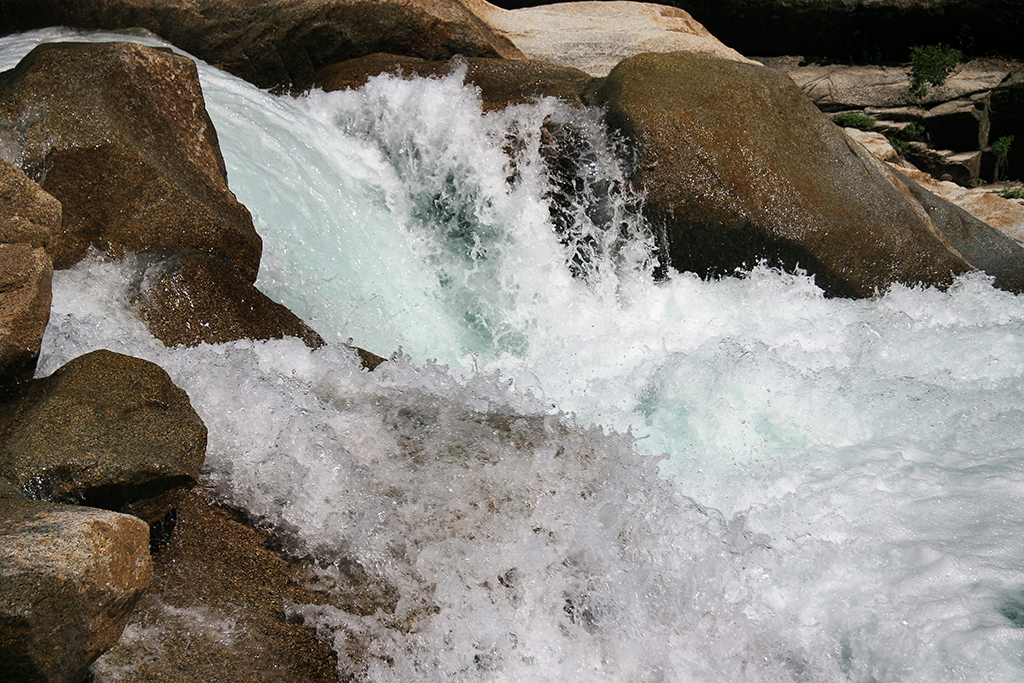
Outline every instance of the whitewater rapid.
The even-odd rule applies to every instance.
[[[74,356],[101,347],[152,359],[185,389],[211,432],[204,476],[223,499],[273,526],[290,552],[320,561],[311,582],[342,594],[354,562],[385,608],[369,613],[326,606],[286,605],[332,640],[342,674],[370,681],[1019,681],[1024,673],[1024,301],[971,274],[945,292],[902,287],[869,301],[826,300],[807,277],[762,269],[708,283],[683,273],[661,282],[652,276],[658,258],[597,112],[574,112],[550,100],[482,116],[477,94],[456,76],[439,80],[374,79],[360,91],[277,98],[200,63],[203,87],[236,195],[251,211],[265,245],[259,287],[311,323],[332,345],[313,353],[295,339],[166,349],[150,335],[128,303],[144,261],[91,259],[54,277],[54,303],[38,373],[45,376]],[[571,240],[555,228],[540,129],[545,121],[574,127],[590,142],[578,168],[582,190],[573,200]],[[0,40],[0,67],[9,68],[36,42],[73,35],[66,31],[44,31]],[[343,342],[348,341],[396,360],[366,374]],[[588,249],[583,278],[570,267],[580,249]]]

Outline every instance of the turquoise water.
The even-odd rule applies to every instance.
[[[103,346],[158,361],[189,394],[211,431],[206,476],[224,498],[273,525],[293,553],[320,559],[311,581],[339,592],[351,563],[360,565],[386,608],[366,615],[335,607],[288,605],[286,610],[320,628],[338,650],[341,673],[372,681],[1018,681],[1024,673],[1024,395],[1024,302],[975,275],[963,278],[948,292],[901,287],[870,301],[826,300],[807,277],[761,269],[709,283],[684,273],[656,282],[656,255],[597,112],[574,112],[549,101],[482,116],[476,94],[456,76],[442,80],[376,79],[358,92],[275,98],[201,64],[204,92],[222,144],[232,189],[252,212],[266,249],[258,286],[300,314],[334,344],[314,353],[292,340],[165,350],[129,307],[130,285],[146,264],[95,259],[55,276],[54,306],[39,373],[46,374],[83,351]],[[549,207],[554,188],[541,158],[544,121],[579,132],[578,191],[557,221]],[[363,373],[343,343],[348,340],[396,360],[373,374]],[[7,69],[35,42],[64,32],[5,38],[1,60]]]

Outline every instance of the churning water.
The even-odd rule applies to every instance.
[[[71,358],[99,346],[152,359],[185,388],[210,430],[206,474],[223,498],[273,526],[291,553],[318,559],[308,581],[336,595],[333,605],[286,605],[334,643],[342,675],[369,681],[820,681],[884,682],[1021,681],[1024,664],[1024,299],[993,289],[983,276],[962,277],[948,292],[900,287],[871,301],[825,300],[809,278],[759,269],[709,283],[683,273],[656,280],[657,256],[597,112],[573,111],[549,101],[482,116],[476,92],[455,75],[439,81],[377,78],[358,91],[276,98],[200,63],[207,105],[218,130],[233,190],[252,212],[266,249],[258,286],[309,321],[332,345],[312,353],[296,340],[166,349],[151,337],[128,303],[145,262],[92,259],[55,276],[53,310],[39,372],[46,375]],[[72,34],[46,31],[3,39],[2,68],[9,68],[35,43]],[[348,340],[396,360],[366,374],[344,342]],[[559,176],[543,160],[553,143],[573,149]]]

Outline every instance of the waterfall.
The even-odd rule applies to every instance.
[[[258,287],[303,317],[333,344],[314,352],[291,339],[168,349],[153,339],[128,303],[139,261],[109,262],[99,255],[54,276],[54,304],[38,372],[44,374],[98,346],[154,360],[186,391],[211,432],[205,475],[223,499],[271,526],[289,553],[313,559],[308,581],[338,596],[333,605],[287,605],[285,611],[330,635],[342,674],[368,681],[1019,681],[1024,670],[1024,382],[1024,299],[995,289],[984,275],[964,276],[947,292],[905,286],[865,301],[825,299],[809,277],[761,268],[710,282],[682,272],[660,279],[657,249],[626,184],[623,158],[596,111],[576,111],[550,100],[486,114],[460,72],[435,81],[377,77],[359,91],[273,97],[200,62],[205,97],[220,138],[233,191],[251,210],[265,247]],[[3,39],[0,61],[8,69],[37,42],[73,35],[50,30]],[[552,130],[574,147],[571,182],[545,161]],[[349,339],[394,361],[366,374],[343,342]],[[362,587],[364,603],[351,598],[353,581]],[[75,35],[73,39],[108,40],[125,36]]]

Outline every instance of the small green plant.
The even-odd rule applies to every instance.
[[[848,128],[856,128],[862,130],[869,131],[875,127],[876,121],[871,117],[858,112],[845,112],[836,116],[834,120],[837,125]]]
[[[1005,135],[997,139],[990,149],[996,157],[993,174],[994,176],[994,182],[998,182],[1000,177],[1001,172],[1005,166],[1014,139],[1014,135]]]
[[[901,130],[899,136],[905,140],[912,141],[924,141],[926,138],[926,131],[923,125],[918,122],[912,122]]]
[[[963,52],[944,44],[916,46],[910,48],[910,53],[912,65],[912,75],[911,92],[914,97],[920,98],[927,94],[927,84],[937,87],[943,85],[950,74],[963,60]]]
[[[1006,135],[999,138],[992,146],[992,152],[998,157],[1007,157],[1014,139],[1014,135]]]
[[[910,146],[909,142],[903,139],[894,136],[888,138],[890,143],[894,149],[901,157],[905,157],[910,150]]]
[[[1012,187],[1004,190],[1001,194],[1002,197],[1008,199],[1024,199],[1024,187]]]

